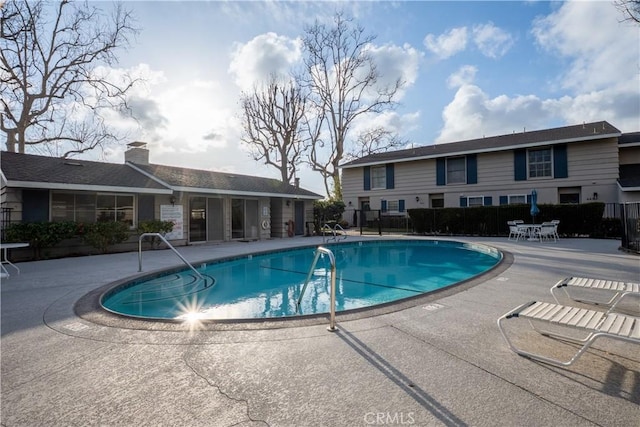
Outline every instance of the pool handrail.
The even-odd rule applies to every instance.
[[[297,301],[296,311],[299,311],[301,302],[302,299],[319,258],[323,253],[328,255],[331,266],[331,278],[330,301],[330,324],[327,328],[330,332],[335,332],[337,329],[335,325],[335,311],[336,299],[335,295],[336,287],[336,266],[335,257],[332,251],[322,246],[320,246],[316,249],[314,258],[300,294]]]
[[[343,227],[336,223],[334,227],[333,228],[327,223],[325,223],[322,228],[323,242],[323,243],[328,242],[332,240],[338,241],[338,236],[337,232],[339,228],[342,232],[341,236],[343,240],[347,238],[347,235]],[[324,230],[328,228],[332,232],[333,236],[325,240],[325,235]]]
[[[187,266],[194,272],[199,279],[205,281],[205,277],[193,267],[192,264],[187,261],[167,240],[161,233],[143,233],[139,236],[138,249],[139,272],[142,272],[142,241],[144,237],[151,237],[151,236],[160,238]]]

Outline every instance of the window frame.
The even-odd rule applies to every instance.
[[[484,206],[484,200],[485,200],[484,196],[467,196],[467,206],[465,207],[477,207]],[[478,199],[480,200],[480,204],[471,204],[471,200],[473,199]]]
[[[552,146],[546,146],[544,147],[528,148],[526,157],[527,165],[527,180],[548,179],[553,179],[554,175],[554,151]],[[532,161],[531,157],[534,153],[546,151],[550,154],[548,160],[538,160]],[[542,171],[545,175],[540,175],[532,176],[532,166],[536,166],[536,173],[540,172],[539,168],[542,167]]]
[[[58,222],[67,220],[70,221],[91,223],[104,222],[98,219],[100,211],[98,207],[98,201],[100,197],[113,197],[112,217],[114,222],[118,220],[119,213],[124,212],[124,217],[127,218],[126,211],[130,209],[131,214],[130,218],[120,222],[124,222],[131,228],[135,228],[137,224],[136,209],[136,195],[129,193],[91,192],[57,191],[52,191],[50,198],[50,217],[53,222]],[[66,213],[72,212],[71,218],[67,213],[64,219],[60,217],[54,218],[54,213],[55,207],[54,198],[58,195],[63,195],[72,199],[71,211],[66,207]],[[78,200],[79,197],[91,199],[93,203],[93,209],[86,209],[90,205],[86,203],[79,204],[85,208],[81,211],[77,210],[79,205]],[[131,199],[131,204],[126,204],[124,208],[118,205],[118,200],[126,197]],[[87,213],[93,212],[92,217],[92,221],[87,221]]]
[[[527,204],[527,195],[525,194],[513,194],[507,196],[508,200],[507,204],[509,205],[514,204]],[[522,201],[520,201],[516,202],[512,201],[512,198],[517,198],[515,197],[522,198]]]
[[[387,177],[386,175],[387,169],[385,165],[378,165],[374,166],[371,166],[370,171],[370,186],[371,190],[375,190],[386,189],[387,185]]]
[[[445,164],[445,181],[446,185],[462,185],[467,183],[467,165],[466,156],[456,156],[454,157],[447,157]],[[463,166],[461,170],[456,170],[450,171],[449,167],[450,165],[450,161],[455,161],[461,161],[462,165]],[[450,178],[450,173],[460,173],[462,170],[463,175],[459,181],[457,180],[452,182]]]

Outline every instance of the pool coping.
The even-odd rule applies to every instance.
[[[180,265],[137,274],[105,285],[95,289],[79,298],[73,306],[74,313],[79,317],[89,322],[108,327],[138,330],[161,331],[188,331],[193,329],[194,323],[169,319],[143,319],[116,313],[105,309],[100,302],[103,296],[119,286],[139,279],[183,269]],[[336,312],[336,321],[350,321],[379,316],[434,302],[439,299],[465,291],[500,275],[513,264],[514,258],[510,252],[484,244],[502,255],[501,260],[487,271],[449,286],[422,294],[373,306]],[[219,331],[230,330],[261,330],[291,328],[321,325],[329,322],[329,313],[303,315],[294,318],[290,317],[261,319],[209,319],[198,321],[198,329]],[[237,259],[247,255],[236,255],[228,258]],[[213,260],[214,262],[225,262],[226,258]],[[251,254],[256,255],[273,251],[263,251]]]

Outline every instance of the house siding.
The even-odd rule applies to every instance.
[[[527,173],[522,180],[517,179],[515,153],[523,149],[516,149],[476,154],[475,170],[477,179],[476,183],[446,185],[439,185],[437,162],[442,163],[443,158],[396,162],[394,170],[395,188],[391,190],[363,190],[363,168],[351,168],[343,169],[343,191],[346,203],[352,202],[352,206],[358,206],[358,201],[364,197],[368,197],[372,209],[381,209],[381,200],[405,200],[406,209],[428,207],[429,194],[443,194],[445,207],[457,207],[464,203],[461,198],[482,196],[485,204],[497,204],[508,195],[528,195],[534,188],[538,191],[538,203],[559,203],[559,188],[579,188],[582,202],[592,201],[594,193],[598,193],[597,201],[614,202],[618,201],[617,180],[619,171],[618,148],[617,138],[607,138],[597,140],[580,141],[559,145],[564,148],[554,150],[554,168],[565,170],[553,171],[567,176],[560,178],[528,178]]]

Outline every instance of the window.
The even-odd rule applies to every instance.
[[[548,148],[536,149],[532,149],[528,150],[528,174],[529,178],[533,178],[552,177],[552,153],[551,148],[547,147]]]
[[[376,166],[371,168],[371,189],[386,189],[386,166]]]
[[[477,196],[475,197],[468,197],[467,206],[472,207],[479,206],[483,206],[483,202],[484,198],[481,196]]]
[[[130,195],[97,194],[83,193],[59,193],[53,192],[51,200],[51,215],[52,221],[68,221],[85,222],[89,223],[107,221],[118,221],[133,225],[134,211],[134,196]]]
[[[399,201],[397,200],[389,200],[387,204],[388,211],[391,212],[399,212]]]
[[[526,204],[527,202],[526,195],[509,195],[508,198],[508,204]]]
[[[444,199],[432,199],[431,207],[434,208],[443,208],[444,206]]]
[[[446,184],[462,184],[466,183],[466,161],[465,157],[457,157],[455,158],[448,158],[446,161]]]

